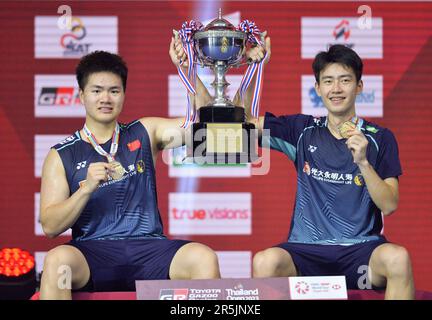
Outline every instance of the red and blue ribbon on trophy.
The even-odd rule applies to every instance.
[[[187,128],[191,122],[195,122],[196,118],[196,111],[190,99],[189,94],[194,95],[196,94],[196,66],[197,58],[194,50],[194,40],[193,36],[195,32],[201,30],[203,27],[202,23],[192,20],[183,23],[182,28],[179,32],[179,35],[182,42],[183,48],[188,58],[189,63],[187,73],[187,77],[184,73],[181,66],[185,61],[180,61],[180,65],[177,67],[179,76],[181,80],[185,86],[188,92],[187,97],[188,104],[187,105],[187,112],[183,123],[181,127]]]

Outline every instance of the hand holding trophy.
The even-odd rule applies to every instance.
[[[264,59],[257,62],[251,61],[259,59],[245,56],[248,44],[255,45],[263,45],[264,34],[260,33],[254,23],[247,20],[243,21],[237,28],[224,18],[223,19],[219,9],[219,17],[204,27],[201,23],[193,21],[184,23],[182,28],[178,33],[182,41],[184,50],[188,58],[187,74],[179,65],[178,70],[180,77],[190,94],[195,94],[194,86],[196,77],[196,64],[208,67],[215,73],[215,79],[212,85],[214,89],[214,98],[212,102],[196,111],[192,108],[188,94],[188,107],[183,127],[188,127],[192,122],[192,135],[188,142],[188,156],[192,156],[196,163],[245,163],[254,161],[257,157],[257,131],[254,124],[246,122],[245,110],[242,106],[237,106],[226,96],[226,89],[229,84],[224,77],[229,68],[242,65],[249,58],[249,66],[242,80],[239,91],[241,99],[245,93],[256,73],[256,82],[251,106],[252,116],[258,117],[258,109],[262,83]],[[195,122],[198,113],[199,122]]]

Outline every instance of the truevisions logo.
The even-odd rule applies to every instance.
[[[171,209],[172,217],[177,220],[204,220],[206,219],[217,220],[228,219],[226,220],[248,219],[250,216],[250,211],[247,209],[230,209],[226,208],[204,209],[180,209],[175,207]]]
[[[215,234],[251,234],[252,202],[252,195],[249,193],[207,193],[169,193],[169,233],[172,235],[182,234],[180,235],[200,234],[204,235]]]

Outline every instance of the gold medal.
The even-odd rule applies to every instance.
[[[110,163],[111,167],[109,171],[109,174],[113,180],[117,180],[121,179],[126,172],[124,168],[119,161],[113,161],[111,162]]]
[[[349,138],[348,133],[348,132],[356,129],[356,124],[350,121],[347,121],[338,127],[339,134],[344,138],[347,139]]]
[[[120,162],[114,160],[114,157],[117,152],[118,148],[119,139],[120,133],[120,127],[118,123],[117,123],[112,137],[112,141],[109,154],[100,146],[94,136],[85,124],[83,128],[85,134],[91,144],[97,153],[107,158],[110,165],[108,172],[109,176],[114,180],[118,180],[122,178],[126,172],[126,171],[123,167]]]

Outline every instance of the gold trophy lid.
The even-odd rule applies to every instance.
[[[228,30],[235,31],[236,29],[234,25],[232,24],[227,20],[223,18],[222,17],[221,9],[219,9],[219,13],[218,18],[215,19],[208,24],[204,29],[204,31],[215,30]]]

